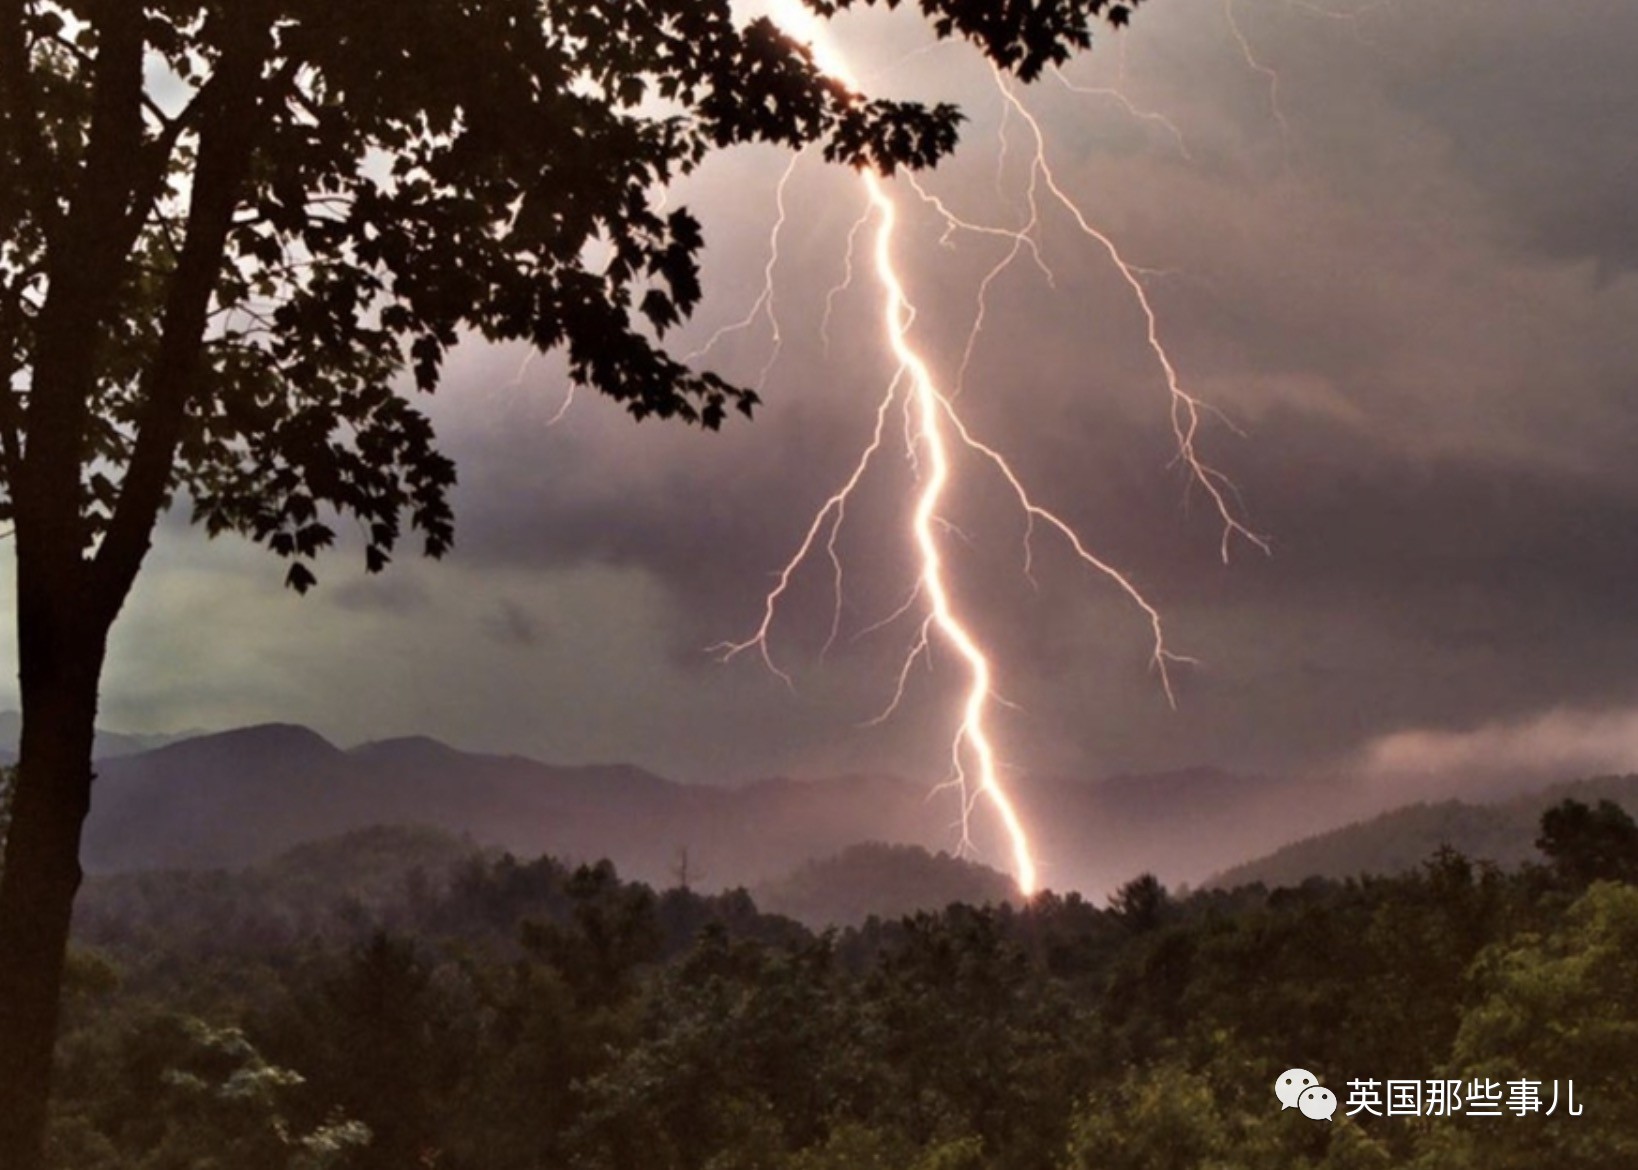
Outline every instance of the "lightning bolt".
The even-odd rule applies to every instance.
[[[1203,415],[1211,408],[1184,388],[1175,364],[1161,337],[1159,319],[1136,267],[1130,264],[1110,236],[1092,224],[1082,209],[1060,184],[1048,162],[1046,137],[1039,121],[998,73],[995,81],[1008,104],[1022,117],[1032,132],[1035,146],[1034,168],[1056,201],[1067,211],[1081,232],[1103,250],[1132,295],[1144,319],[1147,345],[1164,376],[1178,456],[1192,480],[1209,498],[1221,522],[1220,556],[1227,564],[1233,539],[1239,537],[1266,554],[1270,549],[1265,538],[1250,530],[1238,517],[1227,496],[1234,490],[1227,477],[1202,459],[1196,446]]]
[[[1178,456],[1192,480],[1210,498],[1222,523],[1221,555],[1226,559],[1236,536],[1266,551],[1268,544],[1237,519],[1227,478],[1202,460],[1195,445],[1206,406],[1183,388],[1137,268],[1129,264],[1110,237],[1096,228],[1059,183],[1047,160],[1046,138],[1040,124],[997,72],[1006,112],[1021,116],[1033,139],[1024,221],[1016,228],[985,225],[959,215],[912,178],[910,191],[944,220],[946,242],[957,233],[970,233],[1006,240],[1008,249],[979,285],[978,305],[953,391],[945,392],[911,333],[916,314],[896,257],[901,206],[882,177],[866,169],[858,172],[867,207],[849,235],[845,281],[826,298],[825,330],[833,297],[853,279],[853,244],[866,225],[874,224],[870,266],[880,298],[882,334],[898,370],[876,406],[873,429],[844,483],[823,502],[765,598],[761,620],[749,637],[713,647],[725,661],[752,650],[786,685],[795,685],[771,652],[770,641],[779,607],[799,569],[822,547],[831,566],[836,603],[827,649],[838,633],[844,572],[835,544],[851,499],[885,445],[888,419],[896,405],[903,411],[905,455],[918,480],[906,535],[917,566],[914,587],[903,606],[870,629],[886,625],[921,604],[925,610],[888,707],[873,723],[886,718],[898,706],[914,663],[930,654],[934,639],[953,652],[965,670],[965,687],[950,745],[951,785],[960,792],[962,846],[970,849],[970,818],[980,801],[990,804],[1009,842],[1015,882],[1026,897],[1038,890],[1039,872],[1027,831],[1003,777],[991,716],[994,706],[1009,706],[997,691],[993,660],[953,596],[944,544],[952,528],[939,512],[957,470],[953,452],[961,449],[986,461],[1004,481],[1025,516],[1025,573],[1029,574],[1037,525],[1057,532],[1077,558],[1115,585],[1144,616],[1151,632],[1151,662],[1169,702],[1175,703],[1170,667],[1190,660],[1168,649],[1161,614],[1128,576],[1093,552],[1069,523],[1036,500],[1004,454],[974,434],[955,404],[984,321],[990,287],[1000,274],[1026,254],[1050,282],[1051,276],[1036,235],[1046,195],[1068,211],[1083,234],[1101,247],[1129,288],[1147,323],[1146,341],[1164,376]],[[861,88],[822,22],[796,0],[772,0],[773,17],[788,35],[808,45],[819,68],[852,90]],[[771,310],[771,281],[785,209],[783,194],[791,170],[781,180],[778,218],[772,234],[765,290],[739,328]]]
[[[1073,82],[1055,65],[1052,70],[1054,76],[1065,89],[1079,95],[1107,98],[1117,104],[1132,118],[1160,126],[1174,141],[1179,156],[1186,162],[1194,161],[1183,134],[1177,124],[1161,112],[1140,107],[1130,99],[1119,86],[1089,86]],[[1122,59],[1120,73],[1124,77],[1124,41],[1122,41]]]
[[[776,186],[776,215],[769,235],[768,258],[765,265],[761,292],[743,318],[718,329],[699,347],[684,356],[683,364],[690,364],[713,350],[726,336],[752,328],[760,316],[766,318],[771,335],[771,348],[755,384],[757,391],[763,389],[769,374],[779,358],[783,344],[779,318],[774,304],[774,277],[780,261],[780,242],[788,217],[786,201],[788,187],[805,152],[799,150],[792,157]]]
[[[1278,72],[1258,57],[1236,14],[1235,0],[1224,0],[1223,7],[1226,24],[1248,68],[1262,76],[1266,81],[1270,110],[1280,130],[1282,146],[1289,155],[1290,126],[1284,111],[1280,95],[1280,80]]]
[[[1360,38],[1361,43],[1367,43],[1360,27],[1366,19],[1395,6],[1398,0],[1373,0],[1350,9],[1342,10],[1328,8],[1311,0],[1287,0],[1287,7],[1314,17],[1350,27],[1356,37]]]

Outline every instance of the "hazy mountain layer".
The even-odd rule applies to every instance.
[[[344,751],[305,727],[266,725],[204,736],[101,762],[85,839],[85,864],[90,871],[241,866],[269,858],[294,845],[377,824],[428,824],[528,856],[547,852],[570,861],[608,857],[633,878],[667,886],[682,878],[704,890],[764,883],[863,842],[917,845],[934,852],[953,851],[961,840],[957,795],[888,776],[855,776],[806,781],[771,779],[736,788],[677,784],[630,766],[556,766],[525,758],[467,753],[425,738],[393,739]],[[1338,824],[1359,813],[1343,803],[1298,799],[1294,782],[1201,769],[1164,775],[1119,777],[1096,783],[1064,778],[1025,778],[1016,793],[1035,835],[1045,883],[1101,897],[1138,873],[1151,870],[1170,883],[1193,881],[1296,836]],[[983,802],[973,810],[970,829],[980,859],[999,867],[1009,855]]]
[[[863,924],[870,917],[894,918],[920,911],[939,911],[953,903],[979,906],[1017,900],[1017,888],[1010,877],[991,868],[942,853],[934,854],[913,846],[868,843],[852,846],[836,856],[806,863],[785,878],[756,887],[752,892],[757,906],[764,912],[786,915],[816,929]]]
[[[268,859],[293,846],[377,824],[426,824],[528,857],[548,853],[570,862],[608,857],[629,877],[662,886],[684,880],[699,888],[756,887],[867,841],[953,852],[960,840],[959,798],[932,785],[877,775],[805,781],[770,779],[735,788],[675,783],[628,765],[556,766],[521,757],[468,753],[425,738],[395,739],[343,750],[305,727],[266,725],[196,737],[100,762],[83,852],[89,871],[239,867]],[[1276,854],[1260,870],[1234,869],[1246,860],[1381,811],[1404,796],[1345,781],[1236,775],[1207,768],[1096,780],[1022,776],[1015,794],[1033,838],[1044,884],[1099,899],[1145,870],[1173,886],[1210,878],[1295,881],[1312,874],[1412,866],[1443,840],[1507,862],[1527,854],[1544,796],[1492,806],[1442,805],[1407,810],[1355,850],[1352,836],[1325,837]],[[969,818],[977,859],[999,869],[1010,855],[982,801]]]
[[[1310,876],[1342,878],[1364,874],[1387,875],[1413,870],[1443,845],[1474,859],[1485,859],[1507,867],[1541,859],[1535,843],[1543,810],[1568,797],[1590,804],[1611,798],[1630,812],[1638,812],[1638,775],[1597,778],[1564,784],[1494,804],[1476,804],[1453,800],[1408,806],[1342,828],[1291,843],[1266,856],[1225,870],[1207,884],[1227,888],[1260,881],[1269,887],[1297,885]]]

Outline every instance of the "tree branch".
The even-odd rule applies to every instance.
[[[32,355],[32,386],[23,426],[28,440],[12,486],[19,547],[42,559],[50,573],[67,574],[82,552],[84,524],[79,512],[80,474],[88,416],[96,382],[98,353],[88,341],[105,335],[119,296],[129,248],[125,232],[125,207],[139,168],[142,132],[144,30],[141,5],[115,1],[97,7],[99,47],[96,59],[88,143],[65,216],[55,218],[45,239],[46,299],[41,309]]]
[[[198,124],[202,112],[217,99],[222,76],[219,71],[194,93],[184,108],[173,117],[155,114],[161,126],[159,133],[144,148],[145,172],[135,186],[127,213],[128,244],[134,242],[149,214],[156,206],[170,166],[172,152],[183,133]]]
[[[5,292],[4,302],[0,302],[0,475],[10,493],[15,493],[15,479],[21,466],[20,426],[21,422],[16,399],[11,388],[11,379],[20,364],[15,358],[21,347],[21,334],[25,316],[23,291],[30,274],[25,269]]]
[[[15,177],[32,176],[32,183],[21,189],[34,191],[34,211],[44,229],[52,227],[54,202],[47,178],[49,154],[35,99],[32,66],[26,32],[26,17],[31,6],[27,0],[0,0],[0,130],[4,156],[14,160]],[[21,222],[22,212],[9,206],[14,196],[12,192],[0,192],[0,238],[12,238],[16,222]],[[26,195],[18,197],[20,204],[30,202]]]
[[[153,528],[164,504],[189,402],[196,386],[210,303],[220,275],[226,242],[254,151],[271,104],[281,98],[295,67],[290,64],[265,82],[261,75],[272,50],[272,21],[242,9],[225,18],[232,21],[219,70],[206,87],[216,94],[202,109],[198,153],[181,253],[167,294],[157,352],[145,370],[138,395],[142,405],[134,448],[114,511],[94,561],[91,603],[111,617],[122,603],[150,546]]]

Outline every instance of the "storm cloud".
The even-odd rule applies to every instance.
[[[1330,16],[1305,5],[1153,0],[1124,32],[1025,95],[1049,132],[1054,173],[1144,275],[1164,340],[1189,389],[1214,404],[1199,440],[1273,555],[1239,542],[1223,565],[1216,516],[1176,467],[1164,389],[1136,303],[1101,248],[1043,201],[1045,274],[1025,257],[996,279],[960,401],[974,429],[1015,461],[1036,492],[1163,609],[1174,648],[1201,661],[1179,668],[1175,711],[1148,666],[1147,627],[1126,599],[1037,531],[1033,583],[1022,574],[1024,525],[992,470],[970,457],[950,505],[950,557],[1013,703],[1001,735],[1018,771],[1099,774],[1200,765],[1287,771],[1407,757],[1479,759],[1526,748],[1551,768],[1614,757],[1564,746],[1579,727],[1616,728],[1623,745],[1638,698],[1638,460],[1638,206],[1628,112],[1638,107],[1638,9],[1622,2],[1369,4]],[[936,649],[892,722],[862,727],[888,700],[914,622],[861,634],[903,604],[913,579],[902,545],[903,446],[890,441],[838,541],[849,578],[834,644],[831,569],[822,556],[797,577],[770,642],[795,694],[749,653],[725,664],[707,648],[755,630],[770,581],[869,437],[874,402],[892,378],[861,253],[845,290],[846,240],[863,207],[850,176],[804,158],[793,175],[773,288],[781,348],[763,316],[724,336],[699,362],[748,384],[767,371],[759,416],[711,435],[629,418],[585,392],[564,413],[561,363],[468,345],[429,407],[460,470],[457,550],[441,564],[403,560],[369,580],[338,555],[308,600],[281,595],[276,564],[171,526],[119,632],[103,709],[109,724],[149,728],[292,718],[348,741],[411,730],[556,760],[631,760],[684,779],[886,768],[936,779],[943,772],[953,663]],[[928,182],[963,217],[1017,226],[1024,214],[1028,137],[970,52],[927,43],[912,14],[871,13],[846,20],[886,90],[960,101],[969,113],[962,152]],[[677,194],[707,221],[707,305],[672,345],[684,354],[743,317],[758,299],[783,155],[747,149],[714,160]],[[947,381],[960,365],[981,281],[1007,242],[945,231],[918,203],[902,228],[919,340]]]

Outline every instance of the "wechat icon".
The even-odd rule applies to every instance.
[[[1337,1103],[1335,1095],[1331,1090],[1319,1085],[1317,1076],[1304,1069],[1289,1069],[1276,1080],[1275,1092],[1282,1104],[1282,1109],[1296,1108],[1307,1117],[1316,1120],[1330,1120],[1335,1111]]]

